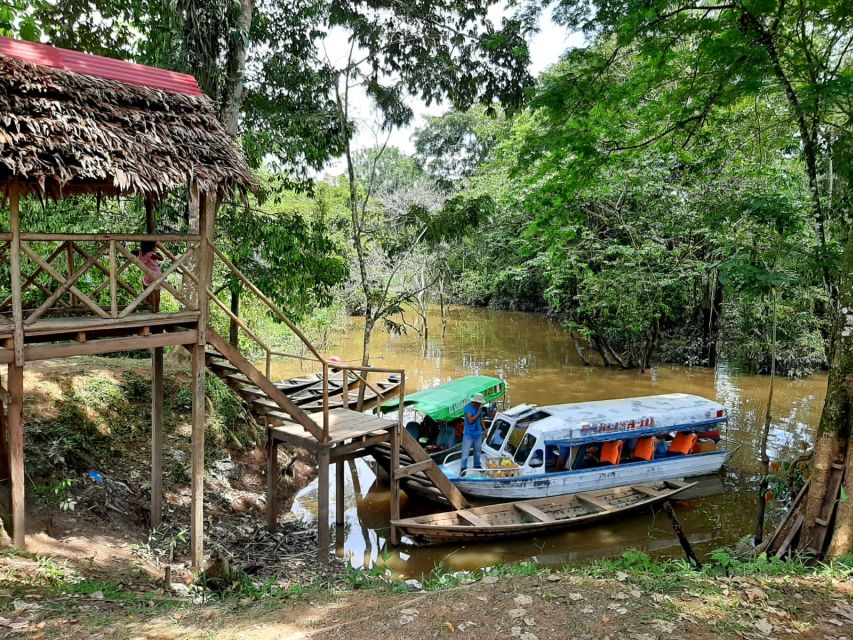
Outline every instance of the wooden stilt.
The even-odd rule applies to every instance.
[[[205,397],[205,374],[204,345],[192,345],[192,427],[191,507],[191,562],[193,567],[198,568],[202,566],[203,558],[203,491],[204,457]]]
[[[25,550],[25,539],[26,526],[25,517],[24,462],[23,431],[23,378],[24,368],[11,363],[8,368],[8,390],[10,397],[7,419],[8,423],[8,440],[11,498],[12,539],[16,550]]]
[[[151,415],[152,437],[151,460],[151,511],[150,516],[151,528],[160,526],[162,515],[163,476],[162,469],[163,443],[163,348],[154,348],[152,352],[152,404]]]
[[[318,559],[321,564],[328,564],[329,560],[329,465],[330,454],[328,446],[320,444],[318,454]]]
[[[343,525],[345,518],[345,478],[344,461],[340,461],[336,463],[336,514],[335,525]]]
[[[391,458],[390,463],[390,519],[394,521],[400,519],[400,450],[403,431],[403,399],[405,395],[406,376],[402,373],[399,391],[400,405],[398,411],[398,421],[390,433]],[[394,545],[399,544],[399,530],[392,524],[390,532],[390,544]]]
[[[270,532],[275,533],[277,529],[278,515],[278,483],[279,477],[278,454],[278,444],[273,438],[269,426],[267,429],[267,468],[266,472],[267,480],[267,495],[266,499],[267,517],[267,525]]]
[[[400,481],[397,473],[400,467],[400,428],[397,424],[391,431],[390,446],[391,444],[391,467],[392,471],[389,478],[390,484],[390,518],[392,521],[400,519],[400,506],[399,499]],[[396,527],[392,525],[390,533],[390,542],[393,546],[399,543],[399,533]]]

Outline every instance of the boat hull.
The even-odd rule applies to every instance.
[[[696,484],[672,481],[589,492],[572,495],[506,503],[392,521],[400,531],[419,542],[434,543],[485,542],[491,540],[541,534],[583,526],[645,508],[673,497]]]
[[[557,496],[631,485],[646,484],[655,482],[717,473],[735,451],[731,450],[664,458],[647,462],[624,463],[614,466],[522,476],[513,478],[460,478],[457,472],[459,464],[442,465],[441,469],[463,494],[474,497],[503,500],[515,500]]]

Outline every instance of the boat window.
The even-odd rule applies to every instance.
[[[525,434],[521,441],[520,445],[516,450],[514,456],[514,460],[517,464],[521,465],[525,464],[526,461],[534,447],[536,440],[535,436],[531,434]]]
[[[510,456],[514,456],[523,438],[527,431],[527,425],[521,425],[520,423],[516,423],[506,439],[505,450]]]
[[[541,410],[534,413],[519,420],[517,424],[519,425],[528,426],[533,423],[548,417],[551,415],[546,412]]]
[[[510,423],[503,419],[498,418],[493,424],[487,439],[487,445],[495,449],[500,449],[506,438],[508,432],[511,426]]]

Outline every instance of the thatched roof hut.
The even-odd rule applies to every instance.
[[[196,181],[200,191],[226,196],[253,188],[255,182],[239,148],[217,120],[212,102],[204,96],[191,76],[41,45],[0,38],[0,190],[6,192],[13,181],[22,192],[36,191],[55,198],[80,193],[140,193],[159,198],[169,190]]]

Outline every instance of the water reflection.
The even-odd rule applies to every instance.
[[[610,370],[583,365],[566,330],[545,318],[533,314],[454,308],[445,338],[441,338],[438,313],[429,315],[434,334],[425,350],[414,335],[395,336],[376,330],[373,345],[374,363],[406,368],[408,389],[419,389],[475,372],[505,378],[511,403],[530,402],[548,404],[673,392],[693,393],[715,399],[729,408],[730,422],[728,436],[743,445],[722,476],[705,480],[678,504],[677,516],[700,554],[724,544],[732,544],[753,529],[758,446],[766,408],[768,377],[743,374],[721,365],[716,371],[662,365],[647,372]],[[356,567],[378,562],[405,576],[422,574],[441,564],[450,569],[470,569],[499,562],[531,558],[544,565],[559,565],[570,560],[615,555],[628,548],[639,548],[658,555],[680,555],[679,545],[663,514],[638,513],[613,522],[543,537],[463,547],[430,547],[386,549],[388,530],[388,489],[377,477],[368,459],[358,460],[346,471],[347,496],[342,555]],[[769,442],[770,458],[793,458],[809,445],[820,416],[826,384],[825,376],[817,375],[801,380],[777,380]],[[360,356],[361,324],[354,318],[349,331],[340,335],[328,351],[348,360]],[[311,485],[297,496],[293,510],[307,518],[316,518],[316,486]],[[430,503],[404,496],[401,511],[405,517],[435,510]],[[282,378],[297,374],[298,368],[279,368],[274,373]],[[771,503],[771,520],[777,504]]]

